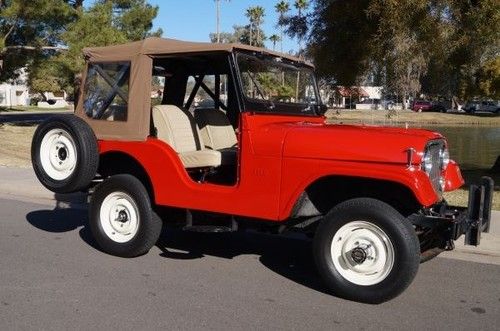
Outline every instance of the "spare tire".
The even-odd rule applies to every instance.
[[[79,191],[87,188],[96,175],[99,159],[99,154],[96,136],[88,124],[80,118],[73,115],[59,115],[50,118],[39,125],[33,136],[31,150],[32,164],[36,175],[40,182],[49,190],[56,193],[67,193]]]

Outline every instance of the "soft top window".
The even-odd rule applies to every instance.
[[[127,121],[128,96],[130,73],[130,62],[111,62],[109,63],[89,63],[84,89],[84,96],[83,107],[87,116],[94,119],[113,121]]]

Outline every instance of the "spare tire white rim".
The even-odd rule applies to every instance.
[[[75,142],[71,135],[64,129],[52,129],[46,133],[42,140],[40,147],[40,157],[41,165],[46,174],[51,178],[59,181],[67,179],[74,172],[78,159],[77,151]]]
[[[364,221],[353,221],[342,226],[334,235],[331,245],[331,257],[335,268],[341,276],[350,282],[362,286],[368,286],[377,284],[384,280],[392,270],[394,263],[394,249],[392,243],[386,233],[380,228],[372,223]]]
[[[114,192],[105,197],[101,205],[100,212],[100,223],[105,234],[112,240],[118,243],[124,243],[130,241],[137,234],[140,221],[138,208],[136,203],[132,197],[123,192]]]

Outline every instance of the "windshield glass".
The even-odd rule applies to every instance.
[[[296,66],[291,63],[287,63],[280,58],[274,57],[270,57],[263,59],[252,56],[242,54],[238,54],[237,59],[242,85],[243,93],[252,110],[263,111],[296,113],[315,114],[316,108],[320,103],[318,99],[313,71],[308,68]]]

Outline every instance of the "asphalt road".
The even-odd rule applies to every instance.
[[[342,300],[325,293],[311,264],[309,244],[304,240],[249,233],[233,234],[206,234],[167,232],[162,236],[161,243],[146,255],[135,259],[124,259],[106,255],[95,248],[86,223],[86,210],[56,209],[38,204],[0,199],[0,329],[48,329],[52,330],[81,329],[208,329],[215,330],[234,329],[333,330],[426,329],[430,330],[449,329],[497,330],[500,323],[500,266],[439,258],[422,265],[415,281],[407,291],[392,301],[379,305],[368,305]]]
[[[20,112],[4,112],[0,113],[0,123],[21,123],[38,124],[49,118],[59,114],[73,113],[69,111],[38,111],[34,112],[26,111],[22,111]]]

